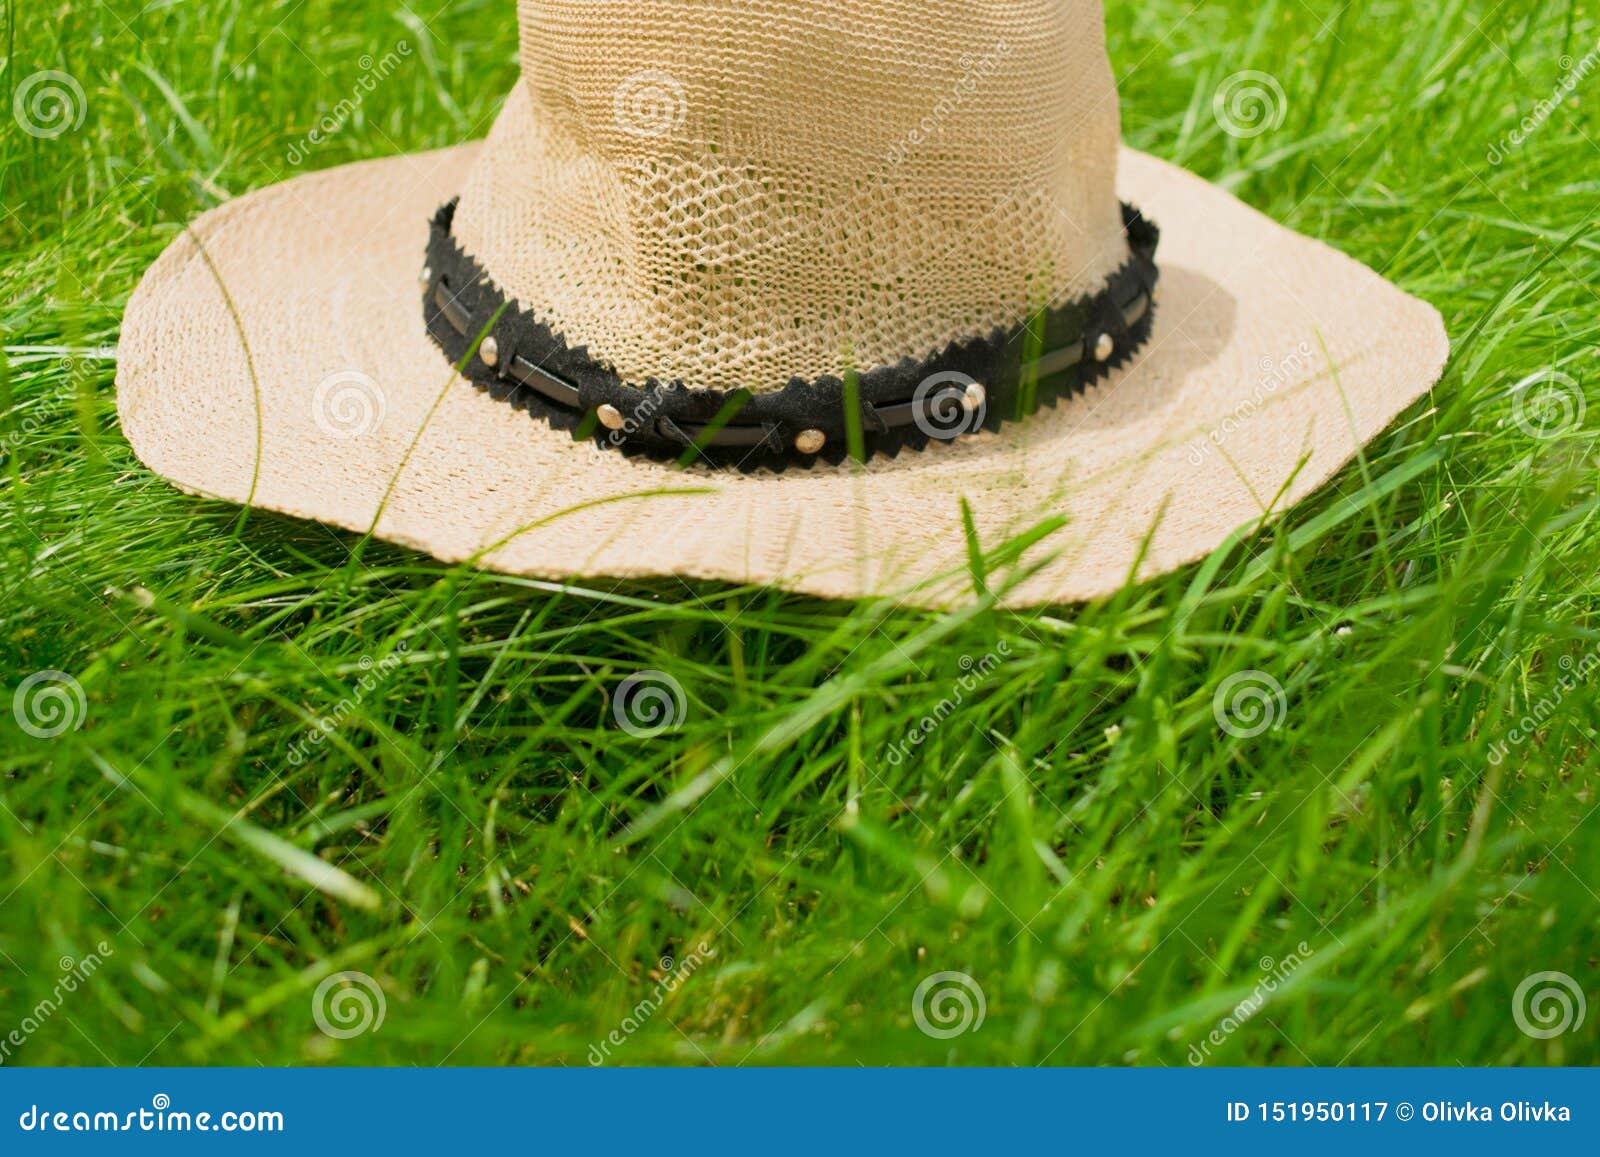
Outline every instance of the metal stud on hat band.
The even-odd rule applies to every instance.
[[[826,434],[822,431],[814,429],[807,429],[797,435],[794,444],[796,450],[802,454],[811,455],[818,453],[823,449],[826,443]]]

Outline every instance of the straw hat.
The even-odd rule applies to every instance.
[[[183,489],[372,534],[443,558],[543,578],[695,576],[843,597],[890,595],[932,605],[970,597],[969,542],[988,552],[1043,526],[1022,556],[1031,573],[1004,596],[1013,606],[1089,598],[1196,559],[1313,491],[1437,380],[1449,350],[1439,314],[1336,251],[1286,230],[1186,171],[1123,147],[1100,0],[644,0],[583,5],[521,0],[522,75],[485,142],[307,174],[205,213],[155,262],[126,310],[117,384],[122,426],[141,460]]]

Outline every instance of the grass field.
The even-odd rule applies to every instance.
[[[140,467],[117,431],[112,383],[120,313],[142,269],[196,212],[297,171],[480,137],[517,72],[511,0],[150,0],[4,2],[0,193],[0,669],[0,1060],[12,1064],[1375,1064],[1592,1063],[1600,1059],[1600,978],[1600,576],[1595,432],[1600,415],[1600,9],[1590,2],[1109,2],[1126,137],[1366,262],[1443,310],[1457,352],[1443,382],[1312,503],[1198,566],[1091,606],[941,615],[698,583],[552,585],[461,571],[345,533],[183,497]],[[616,724],[612,693],[642,670],[666,673],[684,690],[684,718],[666,734],[633,736]],[[1254,136],[1223,131],[1214,96],[1245,69],[1270,75],[1275,116]],[[71,76],[81,122],[22,132],[17,94],[45,69]],[[292,152],[400,40],[413,51],[297,165]],[[1269,723],[1216,705],[1256,687]],[[911,730],[960,694],[957,710],[917,746]]]

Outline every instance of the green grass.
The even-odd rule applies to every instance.
[[[1302,231],[1326,239],[1442,308],[1457,349],[1446,379],[1316,500],[1198,566],[1091,606],[940,615],[705,584],[553,585],[466,572],[324,528],[183,497],[140,468],[117,432],[112,383],[119,316],[141,270],[196,212],[296,171],[284,156],[360,79],[360,57],[407,39],[417,51],[300,170],[481,136],[517,69],[511,0],[426,1],[410,11],[372,0],[5,1],[0,146],[0,669],[0,1040],[54,991],[64,957],[103,963],[2,1058],[11,1064],[579,1063],[651,993],[659,959],[710,951],[611,1056],[614,1063],[1180,1064],[1270,971],[1289,974],[1207,1063],[1589,1063],[1600,1059],[1599,576],[1595,429],[1600,417],[1600,68],[1497,165],[1487,155],[1600,39],[1600,11],[1571,1],[1111,2],[1111,43],[1131,142],[1189,166]],[[21,133],[8,112],[24,79],[45,68],[72,73],[88,100],[83,124],[50,141]],[[41,669],[71,673],[87,697],[80,727],[51,740],[25,735],[10,714],[12,688]],[[687,697],[682,726],[654,739],[629,737],[612,720],[613,689],[645,668],[670,673]],[[1525,976],[1563,971],[1589,995],[1583,1027],[1543,1040],[1518,1030],[1512,994]],[[1218,129],[1212,94],[1244,68],[1272,73],[1287,97],[1280,127],[1244,141]],[[945,1040],[918,1031],[911,1010],[919,982],[944,971],[968,974],[986,998],[982,1028]],[[387,1008],[381,1028],[342,1041],[316,1029],[315,989],[339,970],[373,977]],[[1212,700],[1241,671],[1262,671],[1285,689],[1280,726],[1248,738],[1220,729]],[[1584,421],[1516,408],[1513,384],[1552,369],[1587,399]],[[889,752],[988,655],[999,662],[921,746]],[[1502,750],[1531,711],[1531,736]]]

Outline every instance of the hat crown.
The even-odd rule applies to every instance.
[[[590,0],[520,0],[523,79],[541,116],[594,146],[628,156],[639,153],[639,140],[657,141],[656,152],[742,147],[771,162],[798,156],[829,165],[887,160],[922,143],[943,149],[947,163],[966,153],[989,159],[1001,152],[1021,167],[1048,165],[1063,142],[1038,130],[1088,101],[1105,102],[1096,112],[1102,120],[1116,112],[1105,55],[1101,0]]]
[[[949,343],[1014,323],[1033,310],[1099,289],[1127,253],[1114,189],[1119,123],[1099,0],[521,0],[522,77],[463,196],[458,234],[506,291],[631,381],[679,379],[694,387],[777,389],[790,381],[930,356]]]

